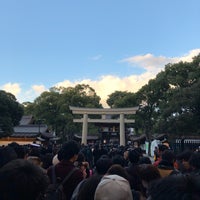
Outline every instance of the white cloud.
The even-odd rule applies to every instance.
[[[16,96],[20,94],[21,90],[20,85],[19,83],[7,83],[2,86],[0,88],[2,88],[2,90],[6,90],[4,91],[11,93]]]
[[[157,57],[150,53],[143,55],[137,55],[132,57],[126,58],[121,61],[126,62],[132,65],[136,65],[141,67],[145,69],[145,73],[138,75],[133,74],[125,77],[120,77],[111,75],[107,75],[103,76],[96,80],[92,80],[88,79],[74,81],[66,80],[62,82],[56,83],[55,86],[72,87],[78,84],[88,84],[96,90],[97,95],[101,97],[101,102],[105,108],[107,107],[106,100],[110,94],[116,91],[120,91],[137,92],[143,85],[147,84],[149,80],[153,78],[164,68],[166,64],[171,63],[176,63],[182,60],[183,61],[188,62],[192,61],[192,58],[200,53],[200,49],[195,49],[190,51],[186,54],[182,56],[178,57],[169,58],[164,56],[159,56]],[[20,84],[16,83],[8,83],[0,87],[4,90],[10,92],[15,95],[19,102],[32,101],[36,98],[43,92],[49,90],[43,85],[34,85],[28,90],[24,92],[20,89]]]
[[[139,55],[131,57],[126,58],[121,61],[123,62],[127,62],[132,65],[135,65],[139,66],[149,72],[157,74],[159,72],[164,68],[166,64],[171,63],[176,63],[181,61],[186,62],[191,62],[193,57],[199,54],[200,53],[200,49],[195,49],[188,52],[188,53],[180,57],[171,57],[159,56],[157,57],[152,54],[149,53],[144,55]]]
[[[146,72],[140,75],[135,75],[133,74],[129,76],[121,78],[116,76],[108,75],[103,76],[101,77],[97,80],[93,81],[89,79],[87,79],[79,81],[71,82],[68,80],[61,82],[57,83],[56,86],[62,86],[67,87],[71,86],[73,87],[78,84],[88,84],[93,88],[94,88],[96,92],[101,98],[101,102],[105,108],[106,106],[107,108],[106,100],[110,94],[116,91],[116,90],[120,91],[137,92],[143,85],[147,84],[149,80],[155,78],[156,75],[163,69],[164,69],[165,65],[169,63],[176,63],[182,60],[182,61],[186,61],[188,62],[192,61],[192,58],[200,53],[200,49],[194,49],[196,50],[192,50],[183,56],[179,57],[170,58],[162,56],[157,57],[151,54],[133,56],[133,57],[123,59],[122,62],[127,62],[133,65],[138,65],[146,70]]]
[[[35,93],[35,94],[39,95],[43,92],[47,90],[44,85],[34,85],[33,84],[32,89]]]
[[[143,85],[147,83],[149,79],[153,78],[152,77],[152,74],[147,72],[139,76],[135,75],[133,75],[121,78],[114,76],[108,75],[100,77],[100,79],[95,81],[93,81],[89,79],[87,79],[80,81],[71,82],[67,80],[67,81],[60,82],[55,85],[58,86],[62,86],[67,87],[71,86],[73,87],[78,84],[88,84],[93,88],[94,88],[98,96],[99,95],[101,98],[101,102],[104,107],[107,107],[106,100],[108,98],[108,94],[109,95],[115,91],[123,91],[134,92],[138,91],[141,87]]]
[[[47,87],[46,89],[44,85],[32,85],[30,89],[25,91],[23,95],[20,95],[18,96],[19,102],[23,102],[28,101],[33,102],[33,100],[39,96],[40,96],[41,93],[45,91],[48,91]]]
[[[31,102],[43,92],[49,90],[47,89],[46,89],[44,85],[34,85],[29,89],[24,91],[21,87],[19,83],[7,83],[2,86],[0,86],[1,89],[11,93],[16,96],[17,101],[19,101],[21,103],[26,101],[30,101]]]

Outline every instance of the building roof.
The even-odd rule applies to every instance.
[[[87,140],[98,140],[99,138],[99,136],[94,136],[88,135],[87,138]],[[80,135],[75,134],[74,137],[78,139],[81,139],[83,137]]]
[[[25,125],[32,124],[33,120],[33,116],[31,115],[27,115],[29,116],[22,116],[21,120],[20,121],[20,125]]]
[[[14,133],[35,133],[37,134],[46,132],[48,128],[47,129],[47,125],[43,124],[40,125],[40,126],[36,124],[31,124],[29,125],[23,125],[15,126],[14,129]]]
[[[53,134],[54,133],[49,132],[48,128],[46,124],[33,124],[34,122],[33,118],[30,114],[29,116],[23,116],[21,120],[20,121],[20,125],[14,127],[14,133],[10,136],[13,137],[19,137],[25,138],[23,137],[31,138],[35,138],[39,136],[46,139],[54,137]]]

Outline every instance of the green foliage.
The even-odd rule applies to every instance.
[[[145,85],[135,94],[127,92],[116,91],[108,96],[107,103],[111,108],[129,107],[140,105],[140,107],[135,117],[136,121],[135,128],[138,132],[144,132],[150,140],[152,134],[157,133],[167,133],[171,135],[191,135],[200,134],[200,61],[200,54],[199,56],[194,57],[192,62],[181,62],[174,64],[167,64],[164,71],[158,73],[155,79],[149,80],[148,84]]]
[[[34,115],[36,119],[44,119],[46,124],[51,128],[51,130],[55,132],[57,136],[60,136],[64,140],[71,137],[76,133],[80,133],[82,128],[82,124],[73,123],[73,116],[70,110],[69,111],[69,106],[83,107],[94,108],[100,108],[103,106],[99,103],[100,101],[100,97],[96,95],[95,90],[88,85],[79,84],[74,87],[70,87],[66,88],[62,87],[57,88],[57,87],[50,88],[50,90],[42,93],[32,104],[28,104],[25,109],[26,113]]]
[[[125,91],[115,91],[115,92],[109,95],[107,101],[106,101],[108,105],[112,108],[116,108],[131,107],[137,106],[137,101],[134,93],[129,92]]]
[[[140,89],[137,94],[141,100],[141,104],[143,105],[140,110],[139,115],[141,115],[141,119],[147,124],[146,128],[146,132],[151,133],[168,133],[172,135],[194,135],[200,133],[200,116],[199,101],[200,89],[199,85],[200,77],[200,55],[193,59],[193,62],[187,63],[182,62],[175,64],[170,64],[166,65],[165,70],[157,75],[155,79],[149,81],[148,85],[145,86]]]
[[[13,132],[13,128],[14,126],[18,125],[19,122],[23,114],[23,109],[22,105],[17,102],[15,96],[2,90],[0,90],[0,127],[2,132],[1,133],[0,137],[7,136],[8,136]]]

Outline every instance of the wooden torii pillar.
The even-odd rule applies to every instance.
[[[82,130],[82,144],[87,144],[88,124],[89,123],[119,123],[120,125],[120,145],[125,146],[125,123],[135,123],[135,120],[133,119],[127,119],[126,120],[125,115],[130,114],[135,114],[139,107],[121,108],[91,108],[75,107],[71,106],[69,107],[73,114],[82,114],[83,116],[83,118],[79,119],[73,119],[73,122],[83,123]],[[91,119],[87,116],[91,114],[94,115],[100,115],[102,116],[101,119]],[[106,119],[105,116],[108,115],[119,115],[119,119]]]

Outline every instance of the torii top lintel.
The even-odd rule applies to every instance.
[[[75,114],[97,114],[104,115],[109,114],[107,115],[116,114],[135,114],[139,107],[122,108],[89,108],[77,107],[69,106],[70,110],[72,110],[72,113]]]

